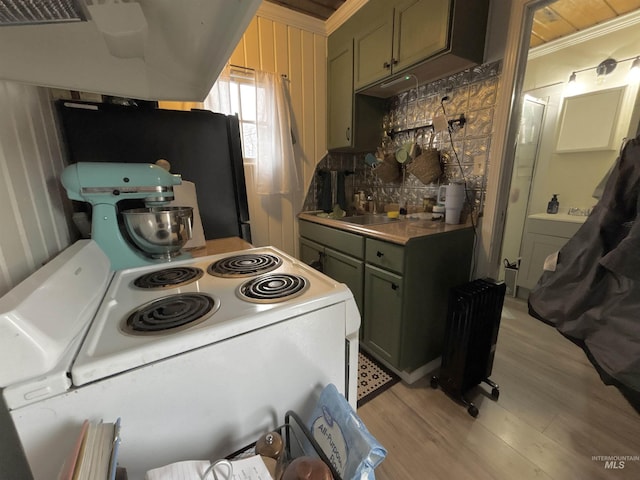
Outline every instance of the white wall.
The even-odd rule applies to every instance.
[[[0,80],[0,182],[0,297],[71,243],[64,209],[69,203],[59,181],[59,175],[64,165],[59,133],[54,118],[55,113],[47,89]]]

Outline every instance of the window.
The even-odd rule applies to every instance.
[[[256,193],[260,195],[285,194],[299,190],[301,184],[294,154],[290,116],[290,108],[284,91],[285,87],[281,76],[272,72],[253,71],[249,75],[244,71],[239,72],[232,67],[225,70],[218,79],[205,101],[205,107],[215,112],[237,115],[240,122],[243,154],[245,165],[255,165],[252,175]]]
[[[240,122],[243,156],[246,163],[254,163],[257,156],[256,94],[256,88],[254,78],[232,76],[229,81],[230,107],[232,112],[237,114]]]

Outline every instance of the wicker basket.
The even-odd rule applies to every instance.
[[[401,166],[396,160],[394,155],[390,154],[385,156],[382,162],[376,166],[373,172],[383,183],[399,183],[402,177]]]
[[[407,171],[417,177],[423,184],[429,184],[438,180],[443,172],[440,160],[440,155],[438,150],[434,148],[427,148],[407,166]]]

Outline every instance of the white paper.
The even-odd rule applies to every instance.
[[[202,476],[210,465],[210,461],[195,461],[184,461],[178,462],[154,469],[146,472],[145,480],[209,480],[213,480],[213,475],[209,473],[205,479]],[[256,455],[231,462],[233,466],[233,473],[232,480],[273,480],[265,464],[259,455]],[[219,479],[226,479],[226,469],[220,466],[220,470],[216,469]]]
[[[233,466],[233,473],[232,480],[273,480],[263,460],[259,455],[255,455],[255,456],[244,458],[240,460],[236,460],[231,462]]]
[[[146,473],[145,480],[200,480],[202,476],[211,463],[207,460],[201,461],[194,460],[192,461],[183,461],[174,463],[148,471]]]

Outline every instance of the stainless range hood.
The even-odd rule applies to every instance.
[[[260,0],[0,0],[0,79],[58,88],[148,100],[203,101],[259,7]]]

